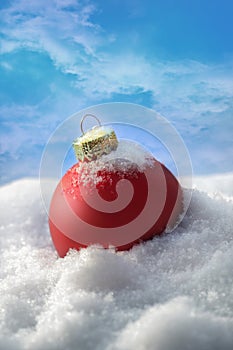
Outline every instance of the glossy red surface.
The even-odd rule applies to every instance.
[[[64,257],[70,248],[79,249],[96,243],[105,248],[113,247],[117,250],[129,250],[133,245],[145,240],[150,239],[164,231],[170,221],[175,221],[182,209],[181,196],[181,189],[177,180],[165,166],[155,160],[153,165],[142,171],[133,163],[126,172],[117,166],[110,170],[100,170],[95,174],[100,180],[96,183],[90,179],[83,185],[80,180],[79,163],[75,164],[62,178],[55,191],[50,206],[49,221],[50,231],[54,245],[60,257]],[[107,208],[117,203],[116,208]],[[131,192],[129,192],[129,182],[131,187]]]

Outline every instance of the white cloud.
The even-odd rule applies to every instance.
[[[56,67],[66,73],[70,73],[77,78],[76,87],[90,100],[94,102],[108,98],[115,94],[135,94],[145,92],[151,93],[153,107],[172,116],[178,115],[187,118],[192,118],[207,112],[221,112],[230,107],[233,96],[233,85],[231,77],[233,69],[232,64],[205,64],[191,60],[187,60],[171,62],[158,60],[154,57],[145,58],[142,53],[134,52],[129,48],[122,48],[121,52],[111,52],[111,45],[113,33],[107,33],[98,24],[93,22],[92,17],[96,10],[95,4],[84,1],[80,2],[75,0],[63,1],[54,0],[47,2],[34,0],[29,2],[25,0],[11,2],[11,6],[1,10],[2,24],[2,31],[4,35],[2,51],[7,52],[20,48],[45,51],[53,61]]]
[[[6,61],[2,61],[0,64],[3,68],[9,71],[12,71],[13,67],[7,62]]]
[[[198,62],[190,61],[176,62],[174,63],[145,59],[139,55],[125,54],[120,56],[107,57],[105,61],[94,62],[91,68],[92,73],[88,80],[88,70],[83,74],[87,77],[83,83],[83,87],[89,95],[95,92],[101,96],[101,94],[124,93],[133,94],[142,91],[151,92],[156,103],[156,107],[162,110],[170,109],[174,113],[179,111],[183,113],[183,116],[190,118],[204,112],[221,112],[227,109],[231,104],[233,93],[233,85],[230,76],[231,69],[222,72],[222,67],[217,65],[204,65]]]
[[[94,24],[90,21],[90,17],[95,10],[94,6],[84,2],[72,1],[59,1],[55,0],[49,1],[41,1],[33,0],[29,2],[25,0],[21,0],[12,2],[11,6],[1,10],[1,18],[4,18],[1,28],[4,38],[2,48],[2,53],[22,48],[46,51],[49,55],[60,68],[72,66],[76,60],[83,59],[83,56],[94,53],[95,48],[99,41],[98,26]],[[76,45],[75,50],[72,50],[73,45]]]
[[[54,66],[50,68],[59,71],[64,76],[69,75],[73,78],[65,86],[62,82],[55,90],[50,80],[49,89],[50,95],[31,109],[24,105],[7,104],[1,107],[2,118],[5,122],[5,115],[9,116],[8,126],[12,135],[18,130],[16,146],[20,149],[21,145],[34,137],[39,142],[38,136],[34,135],[34,129],[29,130],[30,137],[23,132],[25,120],[20,122],[19,114],[28,120],[34,116],[38,126],[44,125],[44,133],[41,138],[42,145],[48,134],[53,131],[58,122],[84,107],[108,101],[118,95],[126,97],[132,102],[141,103],[140,96],[150,96],[149,105],[173,122],[193,152],[195,169],[200,170],[199,164],[207,164],[213,154],[218,155],[215,160],[211,158],[211,166],[207,165],[212,171],[229,170],[230,164],[228,160],[232,151],[230,131],[232,127],[233,99],[233,83],[231,77],[233,73],[233,68],[231,62],[225,64],[203,63],[191,60],[175,61],[162,61],[152,57],[144,57],[143,53],[134,51],[129,48],[122,48],[121,52],[111,51],[111,47],[117,39],[112,40],[114,33],[107,33],[101,26],[94,22],[93,16],[98,9],[88,1],[64,0],[40,1],[34,0],[29,2],[25,0],[11,1],[11,6],[1,9],[0,14],[2,21],[1,29],[4,36],[2,42],[2,51],[4,58],[10,53],[17,55],[17,50],[32,50],[39,53],[44,52],[51,58]],[[8,137],[4,137],[3,149],[7,151],[12,148],[8,141]],[[17,119],[18,127],[13,126]],[[207,170],[204,166],[201,171]],[[207,145],[208,140],[212,141]]]

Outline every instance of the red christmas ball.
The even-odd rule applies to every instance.
[[[64,257],[70,248],[79,249],[93,244],[108,248],[113,247],[117,250],[127,250],[135,244],[153,237],[173,227],[182,209],[182,194],[180,185],[174,175],[162,164],[137,144],[127,141],[121,141],[117,150],[90,162],[80,161],[69,169],[58,184],[51,201],[49,216],[50,231],[54,245],[60,257]]]

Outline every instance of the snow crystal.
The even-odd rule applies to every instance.
[[[139,144],[130,140],[120,139],[118,145],[117,149],[108,154],[101,157],[104,163],[114,159],[121,159],[128,160],[133,163],[137,164],[137,165],[142,172],[144,170],[147,165],[152,166],[153,164],[153,156],[145,149]]]
[[[79,162],[75,169],[79,176],[74,177],[74,181],[78,181],[78,184],[82,183],[84,185],[90,186],[90,184],[93,186],[103,181],[101,173],[104,170],[108,172],[119,170],[120,171],[126,173],[131,170],[132,176],[135,170],[143,172],[146,167],[152,167],[154,164],[154,159],[152,155],[140,145],[134,142],[127,140],[119,140],[117,149],[102,157],[96,160],[89,162]],[[73,169],[71,171],[75,172]]]
[[[23,179],[0,188],[0,215],[1,219],[0,254],[1,267],[0,272],[0,350],[50,350],[103,349],[110,350],[178,350],[195,349],[204,350],[233,349],[233,227],[232,174],[226,176],[194,178],[195,188],[190,207],[181,224],[172,232],[139,245],[126,252],[117,252],[91,247],[78,252],[72,251],[63,259],[58,258],[51,241],[48,228],[46,213],[41,201],[39,183],[36,179]],[[207,188],[211,196],[199,189]]]

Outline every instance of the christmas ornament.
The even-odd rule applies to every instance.
[[[118,140],[116,134],[112,128],[103,126],[94,115],[88,114],[81,121],[82,136],[73,142],[73,146],[78,162],[69,169],[59,183],[53,195],[50,206],[49,223],[52,239],[59,256],[64,257],[70,248],[77,249],[91,245],[98,245],[105,248],[113,247],[117,250],[125,250],[130,248],[135,244],[153,237],[165,231],[171,230],[175,225],[182,210],[182,193],[181,188],[176,178],[163,164],[158,161],[138,143],[128,140]],[[84,133],[83,128],[83,122],[87,116],[93,117],[98,121],[99,125]]]

